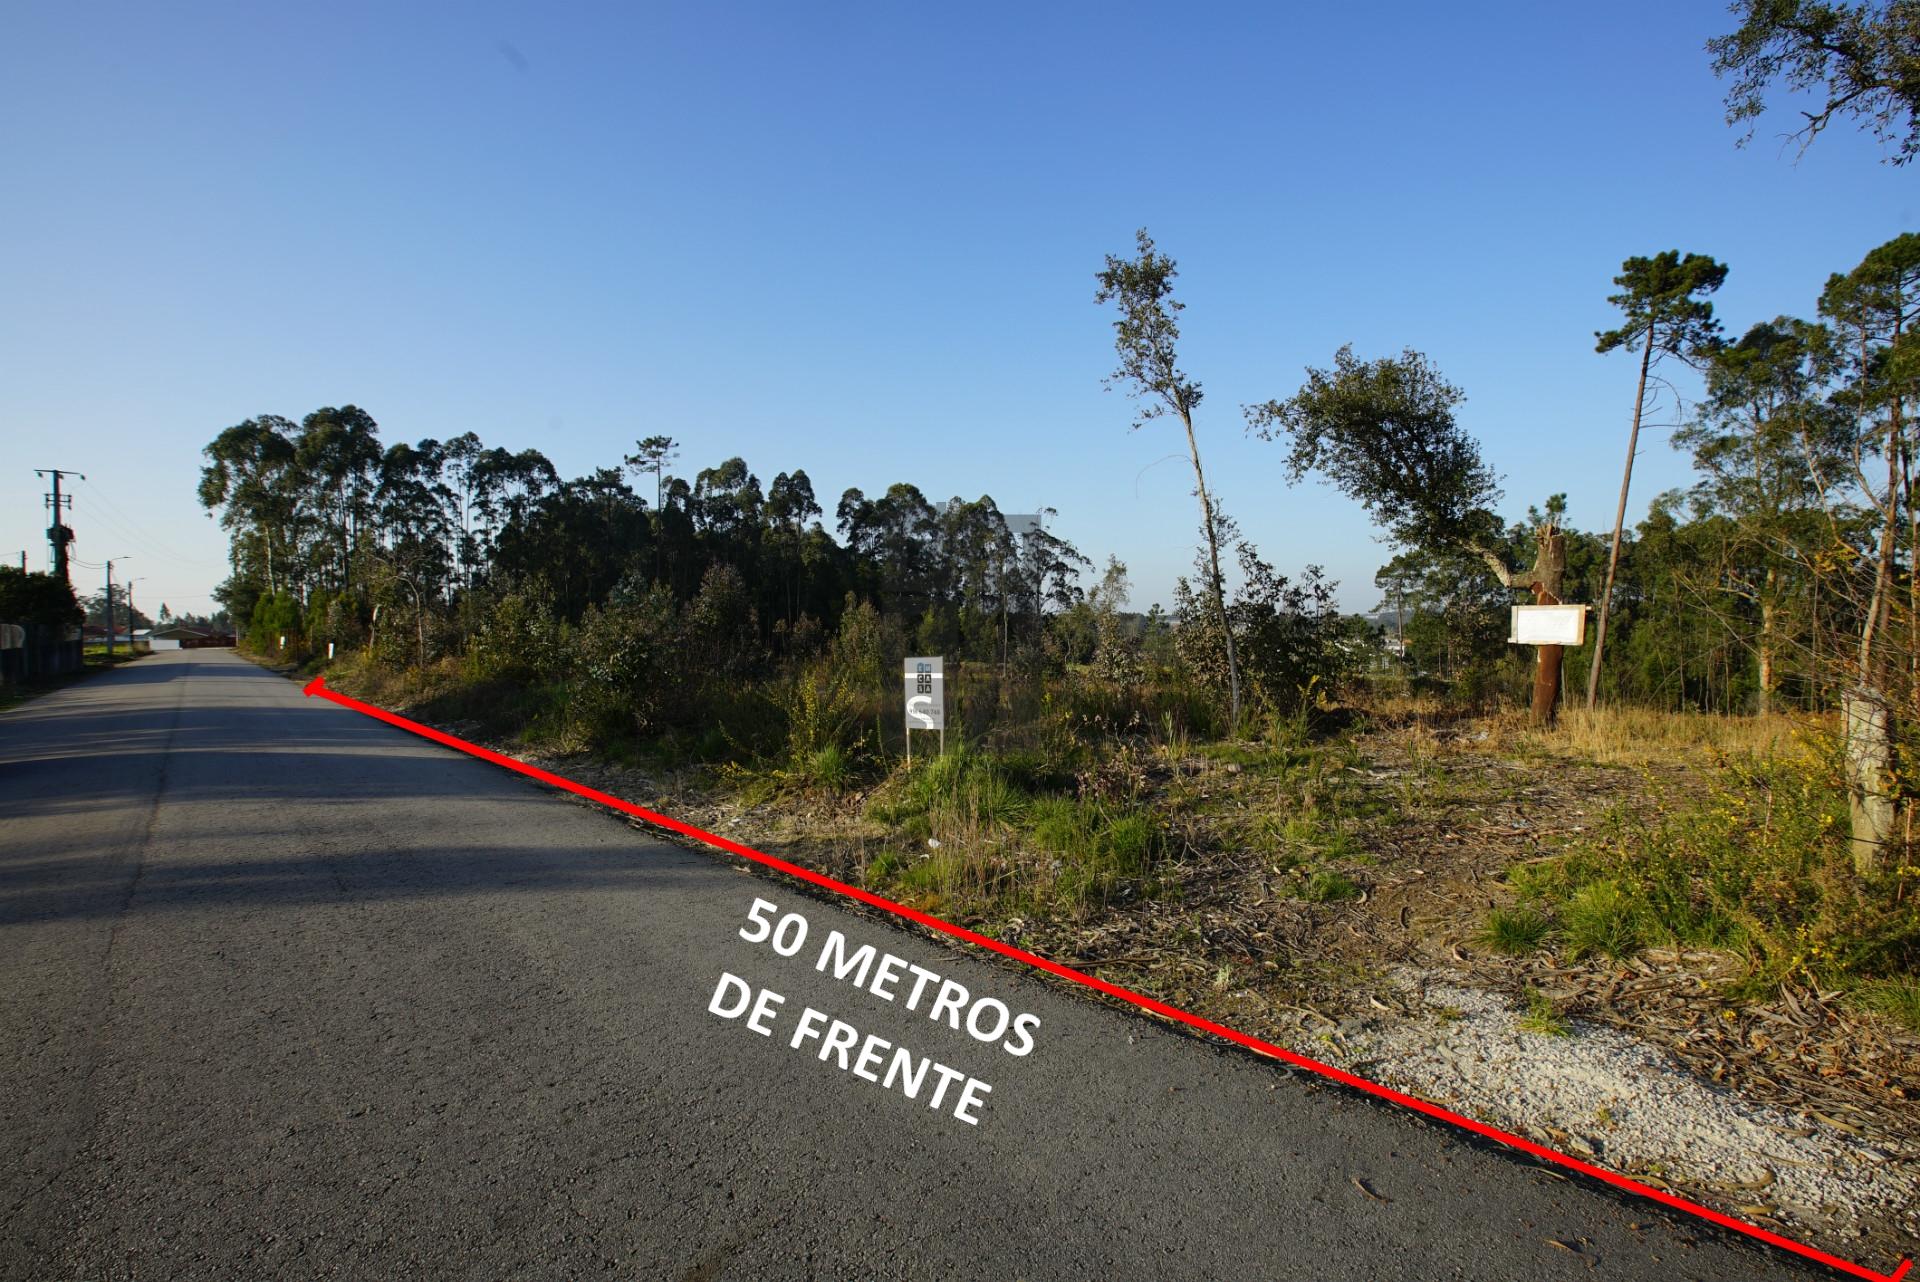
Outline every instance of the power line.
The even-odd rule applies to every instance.
[[[93,513],[125,537],[143,545],[148,551],[178,563],[196,568],[228,568],[222,563],[212,563],[183,556],[174,549],[151,536],[99,486],[83,478],[88,496],[98,500],[102,507]]]

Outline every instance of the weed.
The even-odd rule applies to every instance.
[[[1158,830],[1151,816],[1145,812],[1122,813],[1110,819],[1100,840],[1105,852],[1120,872],[1131,874],[1143,872],[1147,867],[1159,836]]]
[[[805,773],[809,783],[836,792],[844,790],[851,780],[853,773],[852,761],[846,749],[837,744],[828,744],[814,750],[807,759]]]
[[[1040,848],[1057,853],[1072,854],[1087,847],[1091,842],[1088,808],[1074,799],[1063,797],[1047,797],[1035,800],[1027,811],[1031,838]]]
[[[1573,954],[1622,956],[1647,943],[1715,947],[1745,958],[1756,993],[1788,980],[1844,989],[1874,979],[1912,978],[1920,967],[1920,898],[1855,876],[1848,851],[1844,773],[1831,735],[1803,735],[1802,750],[1790,757],[1729,758],[1712,771],[1705,794],[1677,796],[1655,788],[1633,805],[1620,807],[1558,858],[1514,870],[1512,881],[1526,903],[1551,910]]]
[[[884,885],[909,863],[909,858],[896,849],[886,849],[866,865],[863,879],[866,885],[873,886]]]
[[[1004,775],[995,770],[987,769],[976,772],[969,782],[967,797],[974,817],[982,824],[1005,824],[1014,822],[1025,812],[1029,800],[1025,794]]]
[[[1528,989],[1525,995],[1525,1010],[1516,1023],[1520,1029],[1542,1035],[1560,1037],[1571,1036],[1573,1030],[1570,1024],[1551,1000],[1543,993],[1534,989]]]
[[[1516,956],[1535,952],[1543,945],[1549,929],[1548,919],[1536,910],[1521,908],[1496,908],[1491,911],[1474,941],[1493,952]]]
[[[1920,981],[1908,979],[1876,981],[1864,985],[1854,994],[1854,1003],[1862,1009],[1881,1016],[1902,1025],[1912,1032],[1920,1033]]]
[[[1339,901],[1357,897],[1360,893],[1360,887],[1341,872],[1330,870],[1321,870],[1309,878],[1301,896],[1311,902],[1321,903]]]
[[[1619,959],[1635,953],[1643,944],[1639,909],[1633,897],[1617,881],[1603,880],[1584,885],[1561,906],[1561,918],[1570,956],[1576,959],[1596,955]]]

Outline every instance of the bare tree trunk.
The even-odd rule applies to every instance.
[[[1915,480],[1912,469],[1911,448],[1905,439],[1897,402],[1895,408],[1895,429],[1901,436],[1900,455],[1901,491],[1907,502],[1908,512],[1910,563],[1908,578],[1907,694],[1910,702],[1920,685],[1920,506],[1915,503]]]
[[[1757,649],[1759,686],[1757,700],[1758,716],[1765,717],[1771,714],[1775,684],[1775,662],[1777,605],[1775,599],[1778,582],[1778,569],[1770,567],[1766,574],[1759,603],[1760,625]]]
[[[1190,415],[1182,408],[1181,414],[1196,475],[1197,492],[1203,516],[1203,529],[1207,542],[1211,576],[1210,591],[1224,639],[1229,670],[1230,692],[1230,734],[1237,735],[1241,724],[1241,691],[1235,637],[1225,606],[1223,579],[1220,562],[1215,514],[1205,480],[1195,434]]]
[[[1644,405],[1644,397],[1650,366],[1654,324],[1650,316],[1636,393],[1634,410],[1605,583],[1601,601],[1587,695],[1587,705],[1590,710],[1595,706],[1610,613],[1610,603],[1620,552],[1631,477]]]

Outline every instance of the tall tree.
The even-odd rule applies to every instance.
[[[1916,349],[1915,326],[1920,323],[1920,235],[1906,233],[1871,251],[1851,273],[1832,276],[1820,300],[1820,311],[1834,323],[1853,365],[1836,399],[1855,416],[1858,427],[1856,458],[1876,448],[1886,460],[1886,482],[1878,494],[1862,468],[1856,476],[1863,496],[1876,508],[1880,527],[1873,585],[1861,622],[1855,682],[1844,698],[1855,864],[1864,875],[1883,869],[1897,820],[1898,796],[1892,762],[1895,712],[1920,713],[1914,705],[1920,685],[1920,583],[1909,566],[1908,663],[1896,666],[1887,654],[1887,634],[1894,605],[1896,552],[1901,512],[1907,510],[1912,551],[1920,556],[1920,508],[1910,490],[1916,481],[1908,425],[1920,395],[1920,349]],[[1897,699],[1895,685],[1904,677],[1905,701]]]
[[[1651,370],[1659,360],[1669,356],[1689,362],[1700,360],[1717,343],[1719,330],[1710,303],[1698,296],[1714,292],[1724,282],[1728,269],[1707,256],[1670,250],[1653,256],[1629,258],[1613,281],[1622,290],[1608,299],[1624,313],[1621,327],[1596,334],[1596,350],[1602,354],[1639,345],[1641,358],[1626,460],[1600,608],[1588,686],[1587,707],[1595,706],[1606,640],[1612,591],[1618,564],[1632,472]]]
[[[652,473],[656,481],[656,511],[665,505],[665,470],[678,456],[678,445],[672,438],[664,435],[653,435],[639,440],[633,453],[626,456],[624,460],[626,467],[637,475]]]
[[[806,571],[809,546],[808,529],[822,514],[807,473],[797,469],[792,473],[778,473],[769,487],[763,509],[765,533],[778,574],[783,617],[789,629],[795,625],[800,611],[801,580]]]
[[[1517,571],[1508,564],[1502,523],[1491,509],[1501,496],[1494,473],[1482,459],[1478,444],[1457,422],[1455,409],[1465,398],[1421,353],[1408,349],[1399,356],[1361,362],[1348,345],[1338,350],[1332,370],[1309,368],[1305,385],[1289,399],[1244,407],[1249,426],[1264,439],[1289,438],[1287,473],[1291,484],[1316,471],[1357,502],[1401,544],[1411,549],[1449,549],[1478,558],[1505,587],[1534,592],[1537,602],[1558,603],[1561,584],[1556,539],[1542,536],[1532,571]],[[1541,650],[1535,714],[1542,721],[1552,720],[1559,692],[1558,656]]]
[[[1715,74],[1734,77],[1726,98],[1728,124],[1748,124],[1741,144],[1751,139],[1756,121],[1767,109],[1766,94],[1776,86],[1814,97],[1818,109],[1800,113],[1806,123],[1791,134],[1803,150],[1839,116],[1857,118],[1881,143],[1897,143],[1897,151],[1886,159],[1899,166],[1920,153],[1920,0],[1892,0],[1886,3],[1833,4],[1818,0],[1738,0],[1731,9],[1742,21],[1735,31],[1707,42]]]
[[[1752,326],[1740,340],[1715,352],[1707,365],[1707,396],[1694,422],[1673,436],[1675,445],[1691,452],[1700,479],[1691,493],[1701,511],[1728,519],[1726,551],[1714,576],[1714,588],[1751,604],[1758,617],[1754,644],[1758,681],[1757,712],[1770,713],[1779,684],[1788,602],[1807,591],[1807,553],[1820,539],[1821,476],[1839,474],[1850,462],[1838,419],[1820,393],[1832,358],[1832,334],[1823,327],[1785,316]]]
[[[1224,640],[1229,679],[1231,727],[1237,732],[1241,721],[1242,693],[1236,643],[1227,611],[1219,547],[1222,538],[1221,517],[1208,490],[1193,423],[1193,412],[1202,401],[1202,386],[1178,368],[1178,313],[1185,308],[1171,293],[1177,269],[1173,259],[1158,252],[1145,227],[1136,232],[1136,257],[1128,259],[1108,254],[1105,269],[1098,273],[1097,304],[1115,303],[1120,315],[1113,325],[1119,364],[1107,383],[1123,385],[1142,406],[1132,426],[1136,431],[1149,420],[1172,413],[1184,428],[1196,482],[1207,561],[1205,586]]]
[[[230,554],[233,576],[222,590],[224,602],[240,616],[250,615],[255,598],[290,585],[296,526],[300,505],[299,477],[294,440],[298,428],[289,420],[275,415],[261,415],[224,430],[202,452],[208,463],[201,472],[197,498],[210,513],[219,508],[221,525],[231,533]]]
[[[338,554],[332,578],[336,587],[352,587],[352,560],[356,536],[369,522],[371,500],[383,452],[378,441],[378,426],[370,414],[354,405],[318,409],[303,420],[296,444],[297,463],[309,480],[307,495],[321,522],[332,526]]]

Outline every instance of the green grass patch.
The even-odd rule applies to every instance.
[[[1341,901],[1357,897],[1361,892],[1361,888],[1349,878],[1340,872],[1331,870],[1321,870],[1309,876],[1301,896],[1310,902],[1323,903]]]
[[[1916,1033],[1920,1033],[1920,981],[1908,979],[1875,981],[1862,985],[1854,995],[1854,1004],[1860,1009],[1895,1022]]]
[[[1513,956],[1530,954],[1542,948],[1550,929],[1550,923],[1545,915],[1533,909],[1521,908],[1496,908],[1490,911],[1485,922],[1475,938],[1475,942],[1492,952]]]
[[[1642,927],[1642,905],[1632,892],[1615,880],[1600,880],[1582,886],[1561,904],[1560,914],[1569,955],[1576,959],[1597,955],[1616,960],[1630,956],[1643,946],[1645,937]]]
[[[1546,1036],[1563,1037],[1571,1036],[1573,1031],[1571,1024],[1546,995],[1538,990],[1528,989],[1524,997],[1525,1004],[1523,1012],[1516,1023],[1522,1030]]]

